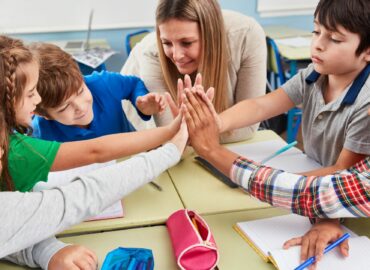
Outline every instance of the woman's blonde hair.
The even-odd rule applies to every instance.
[[[213,101],[216,111],[220,112],[224,110],[228,107],[227,89],[228,65],[228,50],[224,23],[222,13],[219,5],[216,0],[160,0],[156,12],[156,23],[157,41],[162,71],[169,91],[173,98],[177,99],[177,81],[182,75],[178,71],[175,65],[165,55],[160,37],[159,25],[171,19],[186,20],[198,23],[201,36],[201,57],[199,66],[197,72],[201,73],[203,77],[203,85],[206,90],[210,87],[215,87],[215,97]]]
[[[1,159],[2,165],[0,189],[14,190],[10,175],[8,165],[9,140],[9,136],[12,132],[17,131],[21,133],[25,133],[28,131],[28,127],[22,126],[16,123],[16,118],[15,107],[17,103],[21,101],[24,89],[27,82],[27,76],[20,66],[20,65],[30,63],[35,60],[32,54],[24,45],[22,41],[5,36],[0,36],[0,100],[2,108],[1,107],[0,120],[1,136],[0,141],[3,154]]]

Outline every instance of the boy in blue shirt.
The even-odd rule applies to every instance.
[[[38,43],[30,46],[38,58],[40,66],[39,80],[37,85],[37,89],[42,99],[36,110],[37,114],[34,118],[32,124],[34,131],[34,136],[47,140],[66,142],[90,139],[110,134],[135,131],[135,129],[127,118],[123,110],[121,101],[125,99],[130,100],[143,120],[149,120],[151,115],[162,112],[165,107],[165,98],[157,93],[149,93],[144,84],[139,78],[132,76],[126,76],[116,73],[104,71],[83,77],[76,63],[70,55],[55,45]]]

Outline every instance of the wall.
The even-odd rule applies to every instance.
[[[219,0],[220,4],[222,8],[234,10],[255,18],[262,25],[269,25],[273,24],[288,25],[307,30],[311,30],[313,23],[313,16],[291,16],[267,18],[261,18],[257,12],[257,0]],[[98,38],[105,38],[114,50],[115,50],[119,53],[110,58],[107,62],[108,70],[119,71],[127,56],[124,47],[125,37],[127,34],[136,30],[134,27],[129,29],[99,30],[92,31],[91,39]],[[36,34],[32,34],[14,35],[17,37],[30,41],[43,41],[54,40],[77,39],[86,39],[86,31],[77,31],[75,32],[42,33]]]

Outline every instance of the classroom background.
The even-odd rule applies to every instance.
[[[62,14],[66,23],[70,21],[78,18],[80,23],[78,27],[68,27],[52,32],[45,29],[35,29],[39,32],[33,32],[30,26],[25,33],[16,33],[21,29],[4,29],[4,23],[6,26],[7,21],[0,23],[0,32],[8,34],[29,41],[83,40],[85,40],[86,36],[88,21],[88,12],[92,6],[94,9],[94,17],[92,25],[91,39],[105,39],[113,50],[118,53],[109,58],[106,62],[107,69],[113,71],[119,72],[127,57],[125,46],[125,39],[128,34],[143,29],[153,30],[156,0],[127,1],[121,0],[113,0],[100,2],[93,0],[79,0],[78,2],[74,1],[63,1],[64,6],[70,2],[71,8],[65,10],[65,14]],[[237,11],[254,18],[263,26],[274,25],[284,25],[302,29],[308,31],[312,31],[313,12],[318,0],[297,0],[293,1],[289,0],[220,0],[219,3],[223,9],[228,9]],[[28,5],[27,14],[28,22],[39,15],[35,13],[40,11],[40,16],[46,16],[53,13],[48,12],[47,8],[58,9],[62,8],[62,2],[59,7],[58,4],[50,1],[47,5],[41,3],[46,0],[38,0],[36,1],[29,1]],[[1,0],[2,11],[0,11],[0,15],[5,15],[0,20],[10,19],[9,24],[15,22],[14,17],[8,15],[9,5],[14,5],[15,11],[17,2],[25,2],[21,4],[27,4],[28,1],[17,0],[11,3]],[[144,22],[137,26],[125,20],[124,16],[143,17]],[[110,18],[109,14],[112,14],[122,21],[113,25],[104,25],[103,21]],[[76,9],[72,8],[78,4],[87,8]],[[20,14],[16,16],[21,20],[26,17]],[[39,1],[42,8],[36,9]],[[148,14],[152,14],[152,18],[147,19]],[[102,6],[111,3],[111,7]],[[35,7],[34,13],[31,9]],[[55,14],[61,14],[61,11]]]

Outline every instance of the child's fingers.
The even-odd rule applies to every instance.
[[[197,113],[198,108],[194,107],[198,105],[194,105],[195,101],[192,99],[194,99],[190,91],[185,91],[186,93],[186,95],[184,95],[183,99],[186,106],[186,108],[189,113],[191,117],[195,128],[199,126],[200,121],[198,111]],[[190,97],[192,100],[191,102],[189,99]]]
[[[213,117],[214,115],[212,111],[209,107],[207,103],[205,102],[204,101],[202,97],[204,95],[204,91],[203,87],[197,86],[196,87],[196,94],[195,96],[199,104],[202,111],[202,114],[206,115],[207,119],[208,118],[212,117],[216,119],[218,118]],[[212,106],[213,108],[213,105]]]
[[[297,246],[302,244],[302,237],[295,237],[297,238],[293,238],[287,241],[283,244],[283,248],[286,249],[287,249],[293,246]]]
[[[310,244],[310,240],[309,237],[303,237],[302,240],[300,256],[300,260],[301,262],[305,261],[308,257]]]
[[[339,247],[340,251],[343,256],[348,257],[349,255],[349,244],[348,239],[346,240],[342,243],[341,243]]]
[[[195,130],[195,123],[188,109],[188,106],[184,104],[181,107],[181,111],[183,111],[184,117],[185,120],[190,134],[191,133]],[[185,101],[184,103],[186,103]]]
[[[218,119],[218,114],[215,109],[213,103],[212,105],[212,101],[214,94],[214,89],[215,88],[211,87],[207,90],[207,94],[203,92],[201,95],[202,99],[206,104],[208,107],[208,108],[212,114],[215,119]],[[212,99],[209,98],[212,97]]]
[[[91,259],[91,261],[86,258],[80,258],[74,262],[74,264],[79,268],[77,269],[84,270],[96,270],[96,263],[95,265]]]
[[[200,104],[197,99],[197,95],[195,92],[195,94],[189,90],[187,89],[185,89],[186,97],[188,101],[191,105],[193,109],[194,113],[198,114],[197,115],[197,119],[201,119],[201,115],[205,114],[204,113],[202,108]]]
[[[165,97],[164,95],[160,95],[159,98],[159,102],[157,102],[161,105],[159,106],[165,107],[166,106],[166,102]]]
[[[315,251],[316,261],[320,261],[322,258],[324,250],[326,247],[326,243],[322,241],[318,241],[317,240],[316,245]]]

